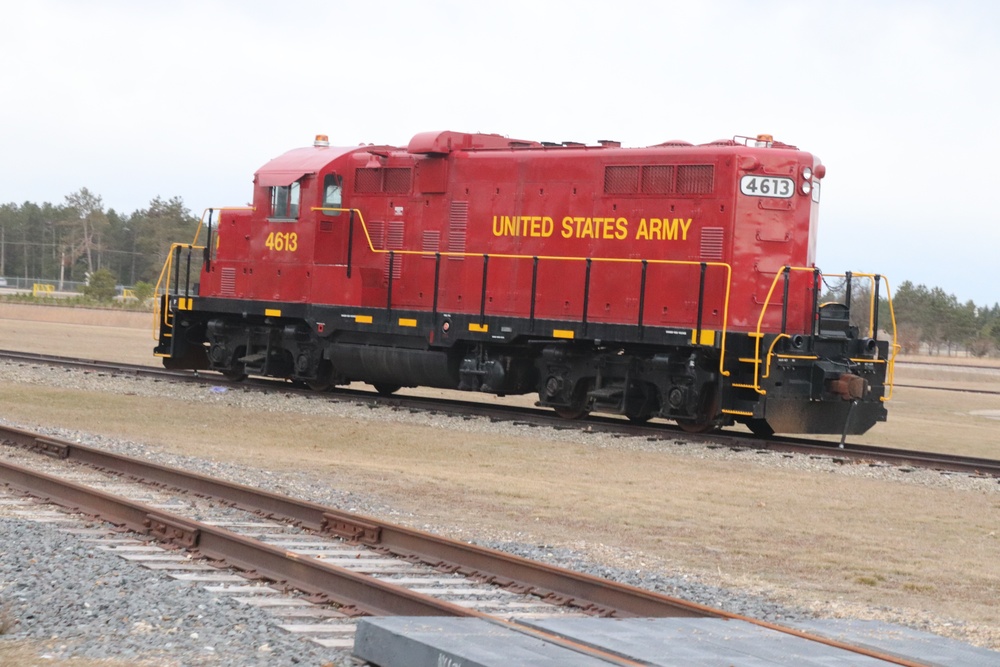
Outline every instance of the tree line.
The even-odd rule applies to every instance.
[[[882,283],[878,291],[877,321],[880,338],[884,339],[891,333],[894,320],[896,328],[896,342],[903,354],[952,355],[962,353],[977,357],[1000,354],[1000,302],[991,306],[980,306],[971,301],[961,302],[954,296],[937,287],[930,288],[907,280],[892,288],[892,308],[886,296],[886,285]],[[871,279],[854,280],[851,289],[851,322],[864,336],[869,333],[873,288]],[[846,279],[830,281],[824,276],[824,290],[820,301],[845,303],[847,299]]]
[[[126,214],[105,208],[100,196],[83,188],[65,197],[61,204],[11,203],[0,205],[0,276],[59,282],[88,282],[88,277],[100,271],[104,279],[109,272],[117,283],[131,286],[143,282],[155,284],[172,243],[192,240],[198,221],[177,197],[166,200],[157,197],[145,208]]]
[[[155,284],[172,243],[191,239],[198,222],[178,196],[167,200],[155,197],[147,207],[127,214],[105,209],[101,197],[84,188],[65,197],[63,204],[10,203],[0,206],[0,276],[53,281],[88,282],[93,294],[113,296],[115,285]],[[898,341],[904,353],[952,354],[963,350],[976,357],[1000,353],[1000,303],[982,307],[970,301],[962,303],[942,290],[904,281],[892,293]],[[851,289],[853,323],[865,330],[872,296],[871,286],[859,281]],[[883,291],[879,300],[879,328],[889,330],[892,317]],[[846,299],[844,282],[827,286],[822,301]],[[88,278],[99,274],[96,284]]]

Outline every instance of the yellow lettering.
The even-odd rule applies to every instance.
[[[687,241],[687,234],[693,220],[689,218],[685,220],[683,219],[680,220],[681,230],[682,236],[682,240]]]
[[[585,239],[626,240],[629,234],[629,224],[627,218],[570,216],[564,216],[559,223],[559,236],[565,239]],[[493,215],[492,220],[492,234],[497,237],[507,236],[516,237],[549,238],[555,234],[556,226],[554,218],[549,216],[519,216]],[[654,218],[647,220],[643,217],[636,234],[637,239],[651,239],[662,235],[662,220]],[[272,239],[271,244],[276,243],[277,239]]]
[[[567,239],[573,237],[573,218],[569,216],[565,216],[561,221],[562,229],[560,233],[562,237]]]
[[[494,236],[524,236],[548,238],[554,233],[554,220],[548,216],[502,216],[494,215],[492,222],[492,232]],[[563,235],[568,237],[564,230]]]
[[[678,219],[675,218],[669,221],[664,219],[664,231],[666,240],[676,240],[677,234]]]
[[[647,221],[644,217],[640,221],[639,226],[636,233],[636,240],[649,240],[649,234],[647,225]]]
[[[650,218],[650,224],[649,235],[651,239],[662,240],[663,238],[663,233],[662,220],[657,218]]]
[[[603,239],[614,239],[614,218],[601,218],[602,231],[601,235]]]
[[[620,217],[615,221],[616,231],[614,237],[619,240],[623,240],[627,238],[627,228],[628,222],[626,218]],[[686,234],[686,227],[685,232]]]

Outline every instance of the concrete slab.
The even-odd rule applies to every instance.
[[[439,667],[443,665],[469,667],[607,667],[608,663],[523,634],[513,632],[499,625],[473,618],[380,617],[359,619],[354,645],[354,655],[382,667]]]
[[[885,667],[889,663],[744,622],[718,619],[659,618],[655,619],[639,618],[617,619],[596,618],[568,619],[559,618],[528,622],[532,626],[585,644],[598,646],[631,659],[662,667],[681,665],[693,667],[728,665],[743,667],[765,667],[786,666],[807,667]]]
[[[835,639],[849,641],[932,666],[963,667],[992,667],[1000,664],[1000,652],[970,645],[959,641],[904,627],[881,622],[843,619],[812,621],[796,625],[805,631]]]
[[[897,664],[740,621],[677,618],[653,619],[553,618],[522,623],[553,636],[550,640],[482,619],[462,618],[394,618],[360,618],[354,646],[354,655],[382,667],[439,667],[446,664],[467,667],[589,667],[599,665],[643,664],[658,667],[782,667],[884,667]],[[818,621],[799,625],[803,631],[860,645],[916,663],[954,667],[982,667],[1000,665],[1000,654],[899,626],[871,622],[849,621]],[[597,648],[599,653],[592,655],[574,649],[574,645]]]

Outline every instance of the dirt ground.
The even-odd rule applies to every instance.
[[[53,425],[145,441],[173,452],[323,476],[336,488],[366,493],[415,518],[416,527],[434,526],[454,537],[504,539],[571,547],[617,567],[694,576],[710,583],[746,589],[826,614],[905,621],[1000,650],[1000,612],[995,601],[1000,588],[1000,489],[969,490],[781,467],[773,459],[705,460],[681,445],[595,446],[583,432],[574,443],[411,424],[324,418],[282,412],[265,414],[193,401],[152,400],[126,395],[85,393],[56,387],[14,385],[0,380],[0,415],[20,423]],[[890,405],[890,419],[859,440],[880,445],[946,450],[996,459],[1000,428],[1000,403],[996,396],[897,387]],[[38,314],[0,304],[0,348],[155,364],[149,316],[113,322],[109,316],[84,313]],[[977,388],[1000,388],[998,374],[899,366],[898,383],[933,386],[945,382]]]

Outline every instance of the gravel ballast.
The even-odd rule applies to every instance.
[[[154,664],[233,666],[250,665],[359,665],[346,651],[326,649],[276,628],[277,619],[263,611],[202,590],[198,585],[175,580],[125,560],[58,530],[58,525],[0,516],[5,545],[0,554],[0,603],[17,623],[10,637],[47,642],[47,653],[55,657],[114,658],[126,661],[150,660]],[[596,564],[570,549],[505,541],[485,541],[485,546],[760,619],[779,622],[811,618],[810,613],[777,605],[761,597],[729,591],[680,576],[670,577]],[[150,452],[145,445],[59,429],[46,429],[46,434],[105,449],[285,493],[364,514],[384,516],[393,511],[358,494],[343,494],[293,473],[273,473],[243,466]]]
[[[51,525],[4,517],[0,522],[5,537],[0,552],[0,604],[18,623],[10,636],[46,642],[46,651],[57,657],[118,658],[129,662],[147,659],[158,665],[358,665],[346,652],[326,649],[276,628],[274,616],[142,568],[60,532]],[[2,367],[6,381],[130,395],[208,401],[266,412],[301,412],[365,421],[402,421],[441,428],[496,433],[529,433],[534,438],[580,440],[579,432],[527,427],[514,424],[371,407],[363,403],[314,400],[300,396],[146,380],[8,363]],[[599,563],[573,549],[528,543],[511,534],[492,534],[487,527],[480,534],[462,536],[487,546],[765,620],[781,622],[809,618],[812,612],[775,604],[763,596],[711,586],[690,577],[642,571],[612,556]],[[309,472],[278,472],[247,466],[168,454],[141,443],[52,428],[50,434],[92,446],[184,468],[236,482],[453,536],[448,526],[431,526],[366,494],[339,492]],[[842,466],[832,458],[770,455],[688,443],[676,450],[686,457],[745,461],[748,465],[781,467],[844,475],[857,475],[898,483],[998,494],[997,480],[881,466]],[[585,437],[591,446],[621,450],[663,449],[671,443],[590,433]],[[917,623],[912,626],[932,631],[936,628]]]

